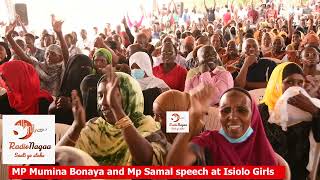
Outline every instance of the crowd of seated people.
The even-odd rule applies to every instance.
[[[320,16],[278,16],[272,4],[259,12],[253,8],[248,10],[248,22],[244,18],[244,10],[235,8],[220,16],[214,8],[208,8],[201,21],[191,21],[193,14],[183,13],[180,18],[184,23],[180,24],[177,12],[166,13],[152,21],[152,29],[140,24],[126,23],[129,17],[122,19],[123,31],[119,25],[114,32],[108,26],[92,40],[87,37],[85,28],[81,30],[81,39],[77,40],[77,32],[63,34],[64,22],[51,17],[53,35],[45,31],[40,37],[42,46],[37,47],[34,35],[26,30],[21,35],[16,32],[17,25],[24,26],[18,16],[13,23],[0,26],[5,29],[0,47],[0,115],[9,114],[48,114],[55,115],[56,123],[67,124],[69,128],[57,144],[56,153],[56,165],[260,165],[281,165],[286,166],[287,179],[305,180],[314,169],[307,168],[320,156],[311,152],[320,143],[320,107],[311,100],[320,98],[320,42],[319,38]],[[166,129],[167,123],[167,111],[188,111],[190,122],[189,133],[168,133]],[[295,110],[308,114],[308,118],[289,124],[284,131],[275,107],[282,101],[286,91],[294,88],[301,88],[308,96],[301,92],[287,99],[285,108],[280,112],[285,112],[289,122],[295,118],[289,115]],[[253,98],[249,91],[264,88],[261,102]],[[164,16],[173,17],[166,23],[161,20]]]

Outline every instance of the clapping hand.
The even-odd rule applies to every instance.
[[[107,93],[107,103],[112,111],[114,112],[118,111],[122,109],[122,102],[121,95],[119,89],[119,80],[115,72],[114,67],[111,66],[113,65],[107,65],[107,67],[101,70],[105,74],[105,78]]]
[[[86,123],[86,114],[84,109],[81,103],[81,101],[76,90],[73,90],[71,94],[72,104],[72,110],[74,119],[74,123],[78,126],[80,127],[84,127]]]

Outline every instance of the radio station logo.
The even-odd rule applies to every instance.
[[[179,114],[177,113],[173,113],[175,114],[172,114],[171,120],[174,122],[178,122],[181,118]]]
[[[3,164],[55,164],[55,117],[52,115],[3,115],[3,145],[2,143],[3,150]]]
[[[166,114],[167,119],[166,120],[166,129],[167,133],[188,133],[189,131],[189,112],[187,111],[167,111]]]
[[[34,125],[27,120],[20,120],[15,123],[15,129],[13,131],[14,135],[19,136],[18,138],[21,139],[28,139],[33,133],[34,129]]]
[[[48,129],[39,128],[41,129],[35,129],[35,126],[30,121],[26,120],[19,120],[15,123],[15,127],[13,131],[14,135],[18,137],[20,139],[28,139],[33,133],[37,133],[46,131]]]

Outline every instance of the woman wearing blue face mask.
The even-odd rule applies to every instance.
[[[143,52],[136,52],[131,56],[129,60],[129,64],[131,71],[131,76],[135,78],[139,83],[143,91],[144,90],[149,89],[157,87],[163,90],[167,90],[170,89],[168,85],[162,80],[158,78],[153,75],[151,63],[150,58],[147,53]]]

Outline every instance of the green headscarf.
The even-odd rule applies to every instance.
[[[145,117],[143,114],[144,108],[144,100],[142,91],[140,86],[138,82],[131,77],[130,75],[120,72],[116,72],[117,78],[118,76],[119,82],[120,92],[122,97],[122,101],[123,109],[125,112],[130,118],[135,125],[135,127],[139,127],[140,126],[139,121]],[[100,78],[100,79],[97,84],[98,85],[103,81],[105,80],[105,75]]]
[[[93,59],[94,61],[97,56],[101,56],[105,57],[109,65],[110,64],[112,63],[112,53],[107,49],[104,48],[100,48],[96,50],[93,57]]]
[[[130,165],[134,164],[130,151],[120,129],[118,129],[113,125],[109,123],[101,117],[97,119],[93,119],[88,122],[85,128],[81,131],[80,136],[75,146],[76,147],[86,152],[90,155],[101,165]],[[116,74],[119,79],[119,86],[121,95],[123,108],[125,112],[133,122],[136,129],[142,137],[147,137],[160,129],[160,126],[154,121],[152,117],[143,115],[144,101],[142,92],[140,86],[137,81],[127,74],[120,72],[116,72]],[[153,149],[153,166],[158,164],[163,165],[164,157],[166,153],[166,148],[158,142],[151,142]],[[98,84],[105,79],[105,75],[99,80]]]

